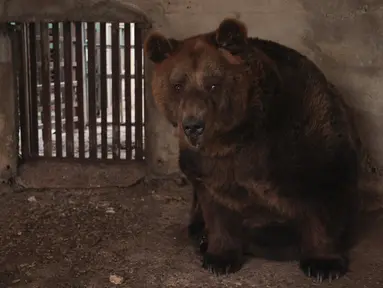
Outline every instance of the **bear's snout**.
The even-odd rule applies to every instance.
[[[186,116],[182,121],[182,127],[185,134],[193,145],[197,144],[200,136],[202,136],[203,133],[205,129],[205,124],[204,120],[198,117],[192,116]]]

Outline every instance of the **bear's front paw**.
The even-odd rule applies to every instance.
[[[208,240],[206,232],[205,234],[201,235],[199,242],[199,249],[200,253],[205,254],[208,248]]]
[[[204,232],[205,228],[205,223],[203,222],[197,221],[199,222],[195,221],[188,225],[188,234],[190,238],[194,238],[198,237]]]
[[[205,231],[205,223],[201,221],[192,221],[188,226],[188,234],[189,238],[195,239],[196,238],[200,238],[200,237]]]
[[[212,273],[218,275],[234,273],[241,269],[242,263],[241,258],[238,253],[239,252],[231,252],[223,253],[219,255],[208,253],[204,254],[202,267]]]
[[[204,228],[204,223],[202,222],[192,222],[188,227],[188,232],[189,238],[193,240],[197,245],[199,249],[199,252],[203,254],[207,251],[208,245],[208,239],[207,234]]]
[[[340,257],[335,258],[307,258],[300,260],[300,269],[304,272],[306,276],[313,278],[319,283],[320,283],[327,278],[330,282],[334,279],[338,279],[339,278],[348,272],[348,259]]]

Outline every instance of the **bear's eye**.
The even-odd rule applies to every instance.
[[[182,90],[183,86],[182,84],[178,83],[176,84],[174,84],[173,87],[176,92],[180,92]]]
[[[218,86],[218,84],[211,84],[206,86],[206,90],[209,92],[213,92],[217,90]]]

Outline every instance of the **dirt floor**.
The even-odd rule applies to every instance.
[[[18,193],[3,193],[0,203],[0,287],[40,287],[44,288],[77,287],[207,287],[315,287],[319,285],[304,276],[298,268],[296,262],[282,262],[268,261],[257,258],[250,259],[239,272],[228,276],[217,277],[209,273],[201,267],[201,259],[188,239],[186,229],[191,198],[190,187],[183,185],[178,181],[173,180],[150,182],[132,180],[131,187],[123,188],[70,188],[29,189]],[[374,288],[383,287],[383,217],[378,216],[374,226],[356,248],[352,255],[351,273],[331,284],[323,283],[322,287]]]

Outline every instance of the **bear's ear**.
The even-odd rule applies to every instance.
[[[149,59],[155,63],[160,63],[170,56],[175,49],[177,45],[178,41],[174,39],[169,39],[165,37],[165,36],[158,32],[152,32],[146,39],[144,45],[144,50],[146,55]]]
[[[218,46],[226,49],[230,51],[231,50],[243,46],[247,41],[247,28],[245,24],[238,20],[229,18],[222,21],[216,31],[216,39]]]

